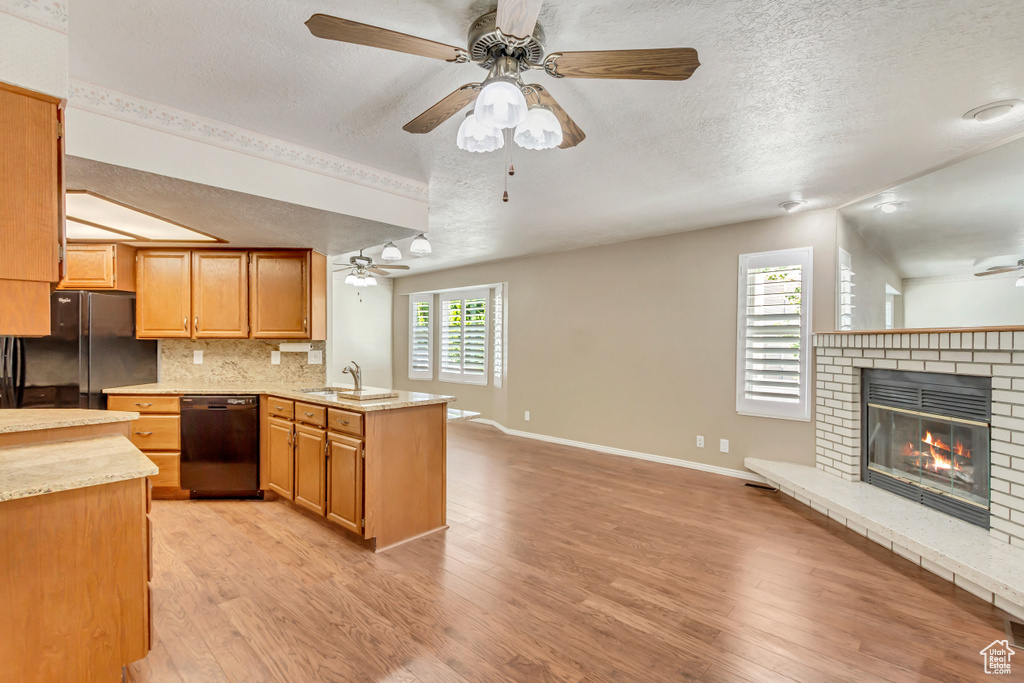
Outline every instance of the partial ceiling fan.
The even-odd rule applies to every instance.
[[[690,77],[700,64],[696,50],[689,48],[648,49],[545,53],[544,29],[537,22],[542,0],[498,0],[497,9],[481,16],[470,26],[466,49],[323,14],[314,14],[305,24],[316,37],[397,51],[455,63],[473,63],[489,71],[483,82],[463,85],[404,126],[404,130],[416,134],[428,133],[473,102],[474,106],[460,126],[457,139],[460,149],[477,152],[489,152],[505,147],[507,137],[526,149],[572,148],[582,142],[586,135],[543,86],[523,82],[523,72],[541,70],[556,78],[579,78],[669,80],[681,81]]]
[[[989,268],[984,271],[974,274],[975,276],[980,277],[1008,273],[1018,271],[1024,271],[1024,259],[1019,259],[1015,265],[994,266]],[[1024,287],[1024,276],[1018,278],[1015,284],[1016,287]]]
[[[350,257],[350,265],[342,268],[337,272],[352,271],[346,276],[345,283],[359,287],[376,286],[377,281],[373,274],[387,277],[391,275],[390,270],[409,270],[409,265],[376,264],[371,257],[364,256],[361,249],[359,255]]]

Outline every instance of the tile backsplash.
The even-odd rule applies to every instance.
[[[159,344],[160,362],[160,382],[238,382],[255,381],[291,384],[313,387],[326,386],[326,364],[312,365],[307,363],[307,353],[282,352],[280,365],[271,365],[271,352],[277,350],[282,342],[277,340],[248,339],[230,340],[211,339],[203,340],[182,339],[178,340],[161,340]],[[196,350],[203,350],[203,364],[194,364],[192,353]],[[312,348],[326,354],[326,341],[313,341]]]

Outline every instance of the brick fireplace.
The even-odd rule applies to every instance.
[[[991,378],[990,489],[989,534],[993,539],[1024,548],[1024,330],[947,331],[863,333],[814,334],[816,366],[816,461],[818,469],[849,481],[862,480],[865,415],[861,383],[862,369],[871,369]],[[922,453],[930,449],[914,444]]]

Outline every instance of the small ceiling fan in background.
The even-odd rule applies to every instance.
[[[376,264],[371,257],[364,256],[361,249],[359,255],[350,257],[349,261],[350,265],[340,268],[338,272],[351,271],[345,278],[345,283],[358,287],[377,286],[377,280],[372,275],[391,276],[390,270],[408,270],[410,266],[390,264]]]
[[[680,81],[689,78],[700,64],[693,48],[643,49],[545,53],[545,34],[537,20],[543,0],[498,0],[497,9],[481,16],[470,26],[466,49],[323,14],[314,14],[305,24],[314,36],[432,58],[453,63],[471,63],[489,71],[484,80],[461,86],[404,126],[409,133],[426,134],[475,101],[459,129],[457,143],[462,150],[487,153],[510,145],[512,139],[526,149],[572,148],[585,139],[585,134],[543,85],[523,82],[523,74],[535,69],[555,78],[631,79]]]
[[[978,277],[982,277],[1019,271],[1024,271],[1024,259],[1019,259],[1015,265],[993,266],[984,271],[973,274]],[[1024,287],[1024,276],[1020,276],[1016,281],[1015,287]]]

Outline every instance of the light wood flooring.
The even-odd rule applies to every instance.
[[[154,501],[154,650],[129,670],[135,682],[312,681],[809,681],[983,680],[979,650],[1004,635],[1001,611],[786,497],[743,486],[742,480],[511,437],[484,425],[456,424],[449,428],[448,530],[377,556],[342,533],[280,501]]]

